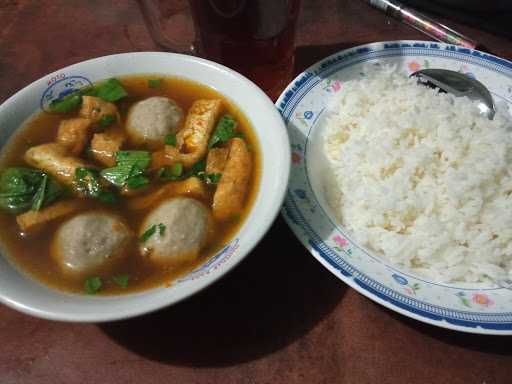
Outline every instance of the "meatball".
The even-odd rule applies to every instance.
[[[183,118],[183,111],[173,100],[166,97],[151,97],[134,104],[129,111],[127,119],[126,128],[129,137],[132,143],[136,145],[147,144],[151,146],[158,146],[164,143],[165,136],[176,132],[179,125]]]
[[[143,238],[143,233],[154,233],[141,243],[141,253],[149,258],[152,262],[161,263],[177,263],[194,260],[199,256],[199,252],[206,240],[210,224],[210,214],[208,209],[200,202],[194,199],[186,197],[176,197],[163,202],[146,217],[140,229],[139,235]]]
[[[57,231],[53,240],[51,251],[52,255],[63,271],[75,274],[91,273],[101,267],[107,266],[119,260],[125,255],[124,251],[130,239],[130,232],[127,226],[115,215],[101,212],[86,212],[78,215],[63,223]]]

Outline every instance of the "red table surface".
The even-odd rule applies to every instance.
[[[73,324],[35,319],[0,305],[0,384],[27,383],[223,383],[462,383],[512,383],[512,343],[510,338],[473,335],[444,330],[415,321],[394,313],[365,298],[334,277],[311,256],[295,238],[282,219],[278,218],[269,232],[247,259],[228,276],[204,292],[184,302],[153,314],[129,320],[103,324]],[[129,51],[157,50],[149,36],[135,0],[39,0],[0,0],[0,103],[19,89],[47,73],[67,65],[98,56]],[[369,42],[400,39],[426,39],[424,35],[392,20],[358,0],[304,0],[298,27],[296,73],[301,71],[319,59],[338,50]],[[450,25],[483,43],[495,54],[512,60],[512,43],[503,38],[445,20]],[[185,38],[191,34],[186,17],[177,17],[173,26],[177,35]],[[171,7],[180,10],[186,7],[186,1],[170,1]]]

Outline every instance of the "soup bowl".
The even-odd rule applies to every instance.
[[[288,136],[283,121],[271,100],[253,83],[241,75],[219,64],[192,56],[154,52],[136,52],[101,57],[69,66],[41,78],[19,91],[0,106],[0,147],[4,147],[13,133],[28,119],[36,113],[47,109],[52,101],[71,91],[104,79],[129,75],[144,74],[179,77],[197,82],[212,88],[232,101],[247,118],[252,127],[261,151],[261,170],[258,190],[250,212],[237,232],[219,252],[206,260],[201,266],[176,280],[168,287],[159,287],[131,294],[107,296],[97,296],[66,293],[44,285],[18,268],[3,247],[0,257],[0,302],[19,311],[38,317],[55,320],[82,322],[100,322],[127,318],[147,313],[178,302],[207,287],[232,269],[247,256],[269,228],[279,211],[285,194],[290,168],[290,149]]]

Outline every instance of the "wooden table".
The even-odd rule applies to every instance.
[[[398,315],[368,300],[338,280],[313,259],[279,218],[261,243],[235,271],[206,291],[180,304],[150,315],[130,320],[104,324],[71,324],[35,319],[0,305],[0,384],[29,383],[53,384],[88,383],[223,383],[358,383],[512,383],[512,343],[510,338],[469,335],[436,328]],[[148,34],[135,0],[39,0],[0,0],[0,102],[42,75],[78,61],[113,53],[157,49]],[[425,39],[423,35],[408,27],[388,20],[383,14],[356,0],[304,0],[297,38],[297,71],[338,50],[367,42],[398,39]],[[499,56],[512,59],[512,42],[471,28],[451,23],[455,28],[477,39]],[[185,17],[178,17],[174,26],[179,36],[191,36]],[[172,6],[179,10],[185,7],[186,1],[173,1]]]

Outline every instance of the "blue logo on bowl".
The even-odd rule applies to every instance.
[[[48,82],[49,86],[44,92],[40,100],[40,108],[47,112],[51,111],[50,106],[52,102],[60,99],[84,87],[92,86],[92,82],[87,78],[83,76],[67,76],[63,74],[52,77]]]

